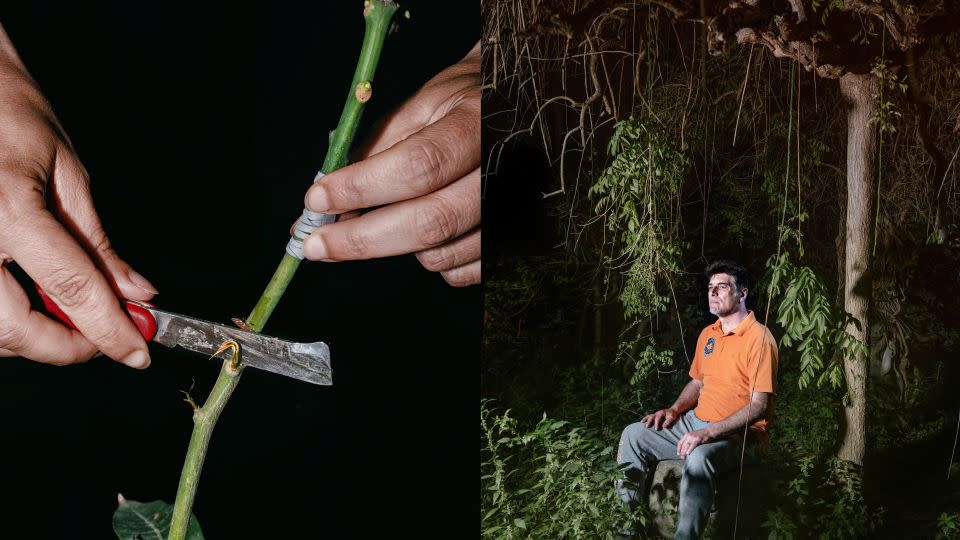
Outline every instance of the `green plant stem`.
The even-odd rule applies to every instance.
[[[322,172],[328,173],[344,166],[365,104],[370,98],[370,88],[391,19],[399,5],[391,0],[367,0],[364,4],[365,33],[355,73],[337,129],[332,133]],[[213,388],[206,401],[194,414],[194,426],[179,484],[168,540],[182,540],[186,534],[199,478],[213,430],[221,413],[239,381],[242,370],[233,368],[230,361],[225,361]],[[246,322],[255,332],[262,330],[297,270],[301,261],[286,253]]]
[[[322,169],[323,173],[328,173],[346,165],[347,155],[356,131],[364,105],[368,98],[361,101],[357,96],[357,85],[372,82],[392,16],[398,6],[395,2],[365,2],[365,38],[357,65],[337,129],[331,134],[330,145]]]
[[[262,330],[300,265],[301,260],[288,254],[285,254],[271,279],[256,305],[247,319],[246,322],[250,328],[257,332]]]
[[[169,535],[169,539],[183,539],[187,533],[193,503],[202,467],[215,424],[240,378],[242,370],[233,368],[230,361],[224,361],[220,374],[203,407],[194,412],[194,426],[182,471]]]

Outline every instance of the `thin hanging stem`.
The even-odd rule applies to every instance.
[[[947,480],[949,480],[954,458],[957,446],[957,442],[960,437],[960,414],[958,414],[958,420],[957,429],[955,433],[955,437],[953,446],[947,470]]]
[[[731,146],[735,148],[736,144],[738,131],[739,121],[748,81],[749,77],[751,61],[752,60],[753,44],[751,44],[743,83],[737,113],[735,119],[735,127]]]
[[[780,226],[782,227],[786,222],[787,203],[788,195],[791,160],[791,146],[790,141],[792,136],[793,128],[793,120],[792,107],[794,96],[794,82],[795,72],[791,71],[790,94],[788,105],[788,127],[786,139],[787,145],[786,168],[784,178],[784,188],[783,205],[781,215]],[[781,253],[782,242],[780,238],[779,227],[778,230],[778,242],[777,255]]]
[[[878,151],[878,157],[876,167],[878,177],[876,191],[876,204],[872,252],[872,256],[876,256],[876,251],[878,232],[879,211],[881,202],[881,194],[880,189],[883,167],[882,163],[883,133],[882,125],[887,119],[881,119],[877,143]],[[886,32],[882,30],[881,51],[881,61],[883,62],[884,70],[883,72],[886,77],[885,44],[885,38]],[[879,106],[883,111],[883,93],[885,81],[882,78],[879,82]]]
[[[371,84],[391,19],[398,6],[393,0],[365,0],[364,5],[365,32],[360,55],[346,102],[337,128],[332,135],[322,170],[326,174],[345,165],[348,152],[354,137],[364,105],[370,98]],[[224,362],[217,380],[204,405],[194,412],[194,426],[179,484],[168,540],[182,540],[186,535],[199,478],[213,430],[220,415],[240,379],[242,367],[229,360]],[[262,295],[246,321],[250,328],[258,332],[262,330],[299,266],[300,260],[286,253]]]
[[[800,159],[800,88],[801,78],[800,65],[798,61],[797,65],[796,86],[796,160],[797,167],[796,169],[797,179],[797,214],[796,212],[797,224],[798,258],[803,255],[802,238],[800,233],[801,223],[801,182]]]

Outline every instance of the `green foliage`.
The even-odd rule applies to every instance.
[[[686,371],[676,370],[676,350],[659,348],[653,336],[642,338],[621,342],[617,358],[626,357],[633,362],[633,371],[629,378],[630,393],[628,397],[631,405],[635,406],[638,412],[653,410],[659,408],[664,402],[674,398],[673,394],[684,382],[678,379],[677,375],[683,375],[679,378],[686,378]],[[648,344],[634,356],[629,351],[637,349],[644,340]],[[660,376],[667,373],[673,376],[665,380]]]
[[[793,265],[788,251],[772,256],[766,262],[769,273],[769,294],[773,299],[782,295],[777,311],[778,315],[777,322],[785,329],[780,343],[787,347],[795,346],[800,355],[800,375],[798,383],[802,389],[815,380],[819,387],[827,383],[834,388],[839,388],[843,383],[842,358],[866,354],[866,346],[846,330],[849,325],[860,327],[859,321],[830,302],[824,285],[810,267]],[[781,227],[781,239],[785,240],[797,232],[786,227]],[[840,353],[831,357],[834,350]]]
[[[811,456],[817,460],[821,460],[834,450],[837,443],[842,409],[839,406],[841,391],[831,388],[799,387],[798,382],[800,375],[799,365],[790,362],[782,371],[782,379],[776,398],[774,413],[775,417],[771,425],[771,444],[774,449],[771,453],[782,457],[785,462],[791,466],[796,466],[791,460],[798,460],[805,456]]]
[[[877,92],[872,96],[876,100],[877,108],[875,114],[869,119],[869,123],[877,125],[880,135],[896,132],[896,126],[902,116],[891,96],[904,93],[908,86],[904,81],[906,76],[902,79],[892,70],[893,62],[889,62],[879,56],[871,65],[871,73],[877,77],[879,83]]]
[[[631,386],[638,386],[644,383],[649,375],[653,372],[659,369],[668,367],[672,365],[674,360],[674,352],[671,350],[661,350],[657,349],[655,340],[650,336],[648,344],[644,350],[640,352],[636,360],[635,367],[635,371],[631,377],[630,382]]]
[[[933,441],[949,428],[954,414],[939,410],[937,403],[941,398],[938,382],[935,377],[915,373],[908,380],[901,399],[900,390],[889,378],[874,379],[869,391],[868,400],[868,423],[872,428],[868,433],[868,445],[876,451],[887,451],[916,445]]]
[[[594,211],[605,218],[607,229],[613,233],[612,254],[607,256],[605,262],[612,269],[626,268],[620,297],[626,319],[666,308],[669,298],[658,290],[658,279],[668,279],[671,274],[678,273],[682,245],[669,236],[670,223],[668,217],[672,199],[677,198],[689,160],[676,147],[670,134],[654,123],[648,123],[636,117],[631,117],[616,124],[607,149],[613,160],[588,191],[589,195],[596,200]]]
[[[640,413],[649,409],[663,401],[663,390],[654,385],[646,384],[631,386],[621,382],[624,378],[629,379],[629,374],[623,373],[626,367],[601,357],[594,356],[582,361],[577,365],[568,367],[558,371],[551,389],[553,397],[550,409],[541,409],[577,425],[588,426],[623,426],[630,422]]]
[[[830,497],[819,502],[826,509],[830,517],[821,521],[823,527],[820,538],[825,539],[835,538],[839,539],[858,538],[863,537],[881,524],[882,510],[871,514],[863,497],[862,482],[862,470],[853,463],[836,458],[827,461],[827,472],[824,487],[825,496]]]
[[[761,526],[769,531],[768,539],[792,540],[801,528],[806,529],[808,525],[809,500],[810,488],[809,484],[814,462],[813,457],[803,457],[798,462],[798,471],[795,477],[788,482],[784,492],[786,497],[792,502],[794,512],[789,512],[781,507],[777,507],[767,512],[767,518]]]
[[[793,222],[798,218],[796,206],[796,188],[801,188],[805,199],[815,192],[833,184],[836,178],[836,171],[831,168],[837,157],[827,138],[801,135],[798,149],[796,126],[792,117],[793,111],[771,115],[769,128],[765,136],[769,138],[762,154],[757,156],[759,170],[763,178],[762,187],[768,198],[767,210],[779,220],[786,204],[787,222]],[[797,175],[799,167],[800,186],[797,186]],[[797,151],[799,151],[800,159],[797,163]]]
[[[767,512],[766,519],[762,525],[763,528],[769,531],[768,540],[792,540],[797,536],[798,526],[794,516],[779,508]]]
[[[960,513],[951,513],[943,512],[937,517],[936,532],[936,540],[952,540],[960,538]]]
[[[119,505],[113,516],[113,528],[120,540],[166,540],[169,533],[174,509],[173,505],[159,500],[145,503],[124,499],[121,494],[119,498]],[[186,540],[203,540],[203,535],[198,521],[192,513],[186,535]]]
[[[569,290],[580,304],[582,294],[564,262],[557,259],[544,257],[511,259],[505,266],[492,261],[489,267],[493,274],[484,283],[484,306],[485,312],[483,337],[485,344],[495,342],[512,343],[529,332],[526,322],[531,318],[536,321],[535,329],[559,333],[569,330],[573,323],[569,319],[569,306],[555,300],[549,303],[543,301],[548,298],[555,299],[560,291]]]
[[[822,7],[821,18],[822,24],[826,25],[827,20],[831,12],[844,6],[843,0],[812,0],[811,4],[814,12],[819,11]]]
[[[580,367],[582,360],[578,345],[582,337],[577,326],[584,311],[584,288],[569,264],[559,257],[504,258],[485,261],[483,329],[481,341],[485,358],[481,365],[481,394],[504,400],[516,409],[532,414],[553,408],[557,399],[581,403],[587,402],[583,381],[566,393],[558,392],[557,380],[567,375],[567,367]],[[602,370],[577,373],[578,377],[587,376],[586,382],[609,374]]]
[[[726,237],[733,244],[758,249],[763,249],[761,243],[763,236],[753,210],[748,204],[723,204],[717,211],[720,223]],[[745,192],[732,198],[738,200],[748,200],[754,197],[749,187],[739,189],[734,184],[730,189]]]
[[[612,217],[614,223],[623,223],[628,231],[635,231],[640,225],[639,215],[654,214],[660,189],[672,195],[678,192],[688,160],[675,146],[669,134],[655,124],[649,125],[637,117],[632,117],[617,123],[607,147],[608,152],[614,159],[590,190],[590,194],[598,196],[596,210],[600,212],[609,205],[619,209]],[[610,226],[610,230],[619,231],[621,227]],[[626,197],[622,203],[612,199]]]
[[[809,456],[804,456],[798,462],[799,473],[794,479],[789,482],[786,494],[794,497],[799,507],[804,507],[807,503],[810,495],[809,486],[809,481],[814,464],[814,459]]]
[[[762,526],[769,531],[769,538],[792,539],[802,530],[804,537],[827,539],[863,538],[882,524],[882,508],[871,512],[862,495],[862,472],[860,468],[849,462],[831,456],[822,466],[817,466],[813,457],[806,456],[799,459],[796,464],[797,469],[796,476],[789,480],[779,491],[783,493],[782,504],[767,513],[766,520]]]
[[[565,421],[548,419],[546,415],[530,430],[523,432],[508,411],[498,414],[488,408],[489,402],[482,402],[480,419],[482,440],[481,465],[481,537],[491,539],[538,538],[612,538],[614,532],[643,521],[642,512],[627,514],[613,488],[618,472],[613,454],[614,446],[608,437],[594,431],[571,426]]]

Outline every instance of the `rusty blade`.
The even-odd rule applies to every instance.
[[[329,347],[324,342],[306,343],[296,343],[199,319],[159,310],[151,306],[140,304],[152,314],[157,324],[157,332],[152,340],[169,347],[177,346],[210,356],[227,340],[235,340],[241,347],[241,364],[320,385],[332,385]],[[228,360],[230,352],[226,351],[220,355]]]

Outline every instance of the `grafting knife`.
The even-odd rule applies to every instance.
[[[154,341],[168,347],[180,346],[185,349],[211,356],[228,340],[233,340],[240,345],[240,361],[244,365],[320,385],[332,385],[329,347],[323,342],[297,343],[178,314],[160,310],[150,304],[124,300],[124,307],[146,341]],[[48,312],[72,328],[77,329],[68,316],[37,286],[38,291]],[[225,360],[230,358],[230,350],[220,353]]]

